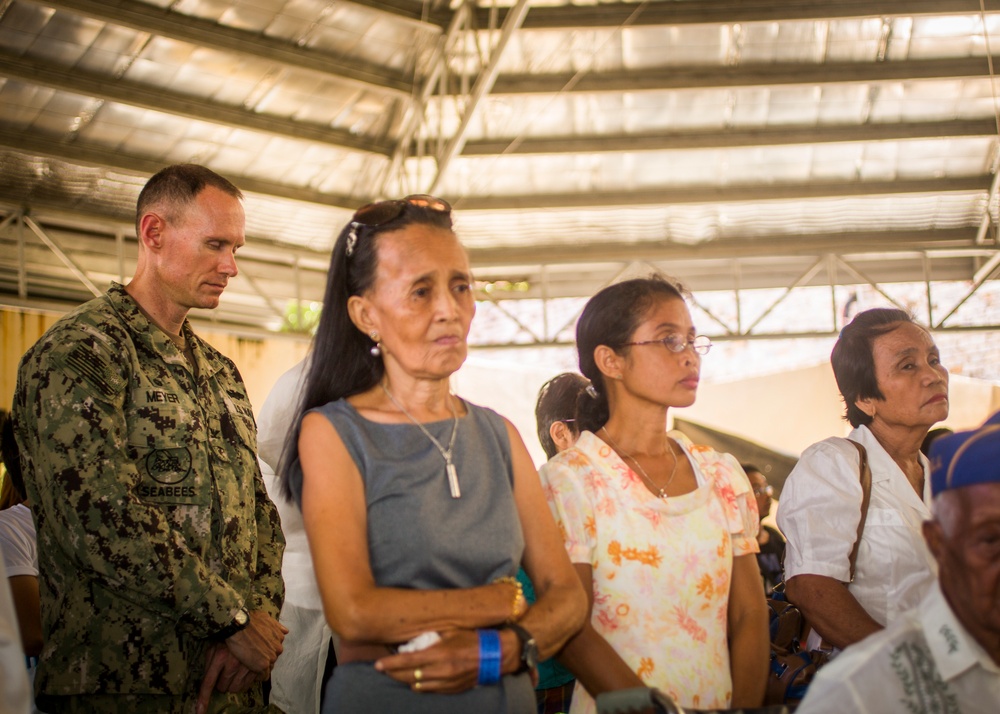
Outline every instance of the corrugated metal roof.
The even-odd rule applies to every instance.
[[[90,294],[78,278],[20,218],[27,214],[96,285],[129,274],[134,248],[130,215],[143,180],[166,163],[205,163],[247,191],[248,242],[242,268],[247,279],[234,281],[214,319],[237,325],[275,326],[289,299],[320,300],[327,252],[352,209],[374,198],[431,190],[455,204],[458,229],[483,280],[519,282],[527,287],[492,298],[586,296],[636,262],[680,274],[696,291],[759,288],[860,280],[845,267],[809,272],[823,256],[837,255],[875,282],[982,280],[995,276],[997,121],[990,51],[1000,60],[1000,2],[971,0],[780,2],[705,0],[522,3],[308,0],[10,0],[0,3],[0,221],[0,298],[9,304],[77,301]]]

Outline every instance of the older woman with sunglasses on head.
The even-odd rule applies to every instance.
[[[582,623],[585,598],[564,552],[529,456],[515,428],[500,416],[451,394],[448,380],[467,358],[466,340],[475,309],[468,258],[453,231],[450,205],[432,196],[414,196],[364,206],[341,232],[334,249],[323,310],[300,406],[301,421],[286,445],[282,471],[285,487],[301,506],[326,617],[341,639],[338,665],[327,691],[324,712],[531,712],[535,708],[530,671],[539,657],[550,657]],[[537,603],[528,609],[514,576],[522,560],[539,593]]]
[[[807,448],[784,484],[776,519],[787,540],[785,566],[787,598],[801,609],[814,629],[809,645],[816,648],[823,639],[830,647],[843,648],[885,627],[903,613],[918,605],[935,580],[936,565],[922,538],[922,523],[931,518],[930,467],[920,448],[931,426],[949,416],[948,375],[931,335],[902,310],[879,308],[860,312],[842,331],[831,355],[833,371],[846,407],[846,418],[853,428],[847,438],[831,437]],[[850,560],[864,510],[859,451],[848,439],[863,447],[871,473],[870,499],[853,572]]]
[[[540,471],[551,506],[565,538],[565,546],[590,599],[590,616],[582,631],[568,643],[559,659],[579,678],[570,713],[594,712],[594,698],[602,692],[649,685],[664,691],[683,707],[714,708],[759,706],[763,698],[768,654],[766,604],[755,558],[758,517],[751,484],[732,456],[696,446],[679,432],[665,432],[668,409],[692,405],[698,388],[701,356],[712,346],[706,337],[697,336],[680,289],[663,279],[628,280],[602,290],[587,303],[576,328],[580,370],[591,382],[590,394],[581,395],[575,419],[583,431],[575,445],[550,460]]]

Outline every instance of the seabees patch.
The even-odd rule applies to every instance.
[[[148,452],[142,462],[144,477],[138,489],[138,495],[144,500],[162,503],[192,503],[197,495],[192,476],[192,458],[190,450],[186,447],[152,449]]]

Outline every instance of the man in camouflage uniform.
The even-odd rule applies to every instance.
[[[13,413],[25,480],[38,528],[44,646],[35,681],[39,709],[48,712],[186,712],[253,711],[263,709],[262,685],[280,652],[286,629],[276,621],[284,595],[280,569],[284,543],[276,510],[266,494],[256,458],[256,427],[245,387],[235,364],[195,336],[185,317],[191,308],[215,308],[229,278],[237,275],[235,252],[244,242],[244,215],[239,190],[225,179],[200,166],[183,165],[166,168],[151,179],[140,194],[137,213],[138,261],[134,278],[125,288],[118,284],[57,322],[22,358]]]

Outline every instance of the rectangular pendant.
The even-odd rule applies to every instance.
[[[452,498],[460,498],[461,494],[455,465],[451,463],[447,463],[446,468],[449,485]]]

